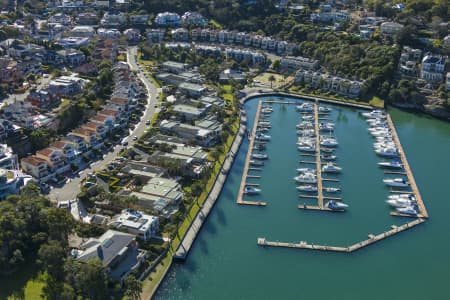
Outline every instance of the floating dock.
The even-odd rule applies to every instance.
[[[314,105],[314,123],[316,139],[316,165],[317,179],[318,199],[317,197],[318,202],[318,206],[323,209],[324,208],[323,197],[322,173],[321,167],[322,167],[321,163],[320,142],[319,121],[318,105],[316,102]]]
[[[264,238],[258,238],[256,243],[260,246],[266,247],[274,247],[291,248],[311,250],[315,250],[333,252],[341,252],[350,253],[375,243],[389,237],[414,227],[424,222],[424,219],[419,218],[411,222],[404,224],[400,226],[392,225],[390,230],[379,234],[378,235],[368,234],[368,239],[361,241],[347,247],[343,247],[323,245],[319,245],[309,244],[305,241],[301,241],[297,243],[279,242],[269,241]]]
[[[415,216],[422,218],[428,218],[428,214],[424,204],[410,167],[406,157],[406,155],[403,149],[396,131],[395,127],[389,114],[387,114],[387,122],[391,130],[392,136],[400,155],[405,172],[411,187],[412,192],[416,199],[420,213]]]
[[[264,201],[249,201],[243,199],[244,191],[246,185],[252,186],[256,186],[256,184],[250,184],[246,182],[248,178],[260,178],[261,176],[252,175],[248,175],[249,170],[251,170],[250,165],[251,156],[253,151],[253,147],[255,142],[256,133],[260,116],[261,110],[262,105],[263,101],[259,101],[254,122],[252,132],[249,138],[249,145],[245,163],[239,191],[237,199],[237,203],[241,205],[267,206]]]

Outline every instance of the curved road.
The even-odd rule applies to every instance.
[[[141,136],[147,128],[146,121],[151,120],[156,110],[155,106],[158,102],[158,96],[160,91],[153,85],[152,81],[148,79],[142,71],[140,71],[136,59],[137,47],[131,47],[127,49],[127,61],[132,71],[137,71],[137,76],[144,84],[147,90],[148,95],[146,108],[140,122],[136,125],[134,130],[130,132],[129,136],[123,139],[122,142],[128,141],[131,147],[136,142],[131,140],[133,136]],[[49,198],[53,201],[62,201],[75,199],[80,190],[80,184],[86,173],[89,173],[102,170],[116,158],[122,146],[120,145],[116,145],[113,151],[104,155],[103,159],[93,163],[87,168],[79,172],[80,175],[68,180],[70,181],[61,187],[54,187],[49,194]],[[76,211],[81,211],[81,217],[84,217],[85,213],[82,207],[77,208],[75,204],[72,213],[78,219]]]

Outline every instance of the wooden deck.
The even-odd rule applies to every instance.
[[[253,147],[255,140],[257,127],[259,120],[262,105],[262,101],[259,101],[255,118],[251,135],[249,138],[249,145],[245,163],[239,191],[237,199],[237,203],[241,205],[267,206],[264,201],[248,201],[243,199],[245,185],[253,186],[257,186],[260,184],[251,183],[247,183],[247,178],[260,178],[261,176],[252,175],[248,175],[249,170],[256,168],[250,168],[250,164],[251,156],[253,151]]]
[[[406,155],[403,149],[396,131],[395,127],[389,114],[387,114],[387,122],[391,130],[393,139],[395,143],[400,154],[400,157],[411,187],[411,189],[416,199],[420,212],[417,216],[424,218],[428,218],[428,214],[416,183],[411,169],[407,160]]]
[[[316,102],[314,105],[314,123],[316,139],[316,162],[317,182],[318,196],[317,198],[318,202],[318,206],[323,209],[324,208],[323,197],[322,173],[322,171],[320,145],[319,120],[318,105]]]
[[[400,226],[392,225],[391,229],[377,235],[372,234],[368,234],[368,239],[361,241],[347,247],[332,246],[326,245],[319,245],[309,244],[305,241],[300,241],[299,243],[279,242],[269,241],[264,238],[258,238],[256,243],[260,246],[267,247],[276,247],[291,248],[311,250],[325,251],[332,252],[339,252],[350,253],[375,243],[389,237],[414,227],[424,222],[424,220],[420,218],[411,222],[404,224]]]

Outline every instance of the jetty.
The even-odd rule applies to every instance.
[[[248,174],[251,169],[250,166],[250,162],[254,144],[255,143],[256,133],[260,116],[261,110],[262,105],[263,101],[259,101],[253,126],[252,132],[249,138],[249,142],[248,151],[246,157],[244,168],[237,200],[237,204],[243,205],[266,206],[266,203],[263,201],[249,201],[243,199],[244,191],[246,185],[255,185],[253,184],[247,184],[247,178],[259,178],[262,176],[250,175]]]
[[[282,242],[276,241],[269,241],[264,238],[258,238],[256,243],[260,246],[265,247],[275,247],[290,248],[312,250],[324,251],[331,252],[340,252],[349,253],[354,252],[368,246],[399,233],[405,231],[423,223],[425,219],[419,218],[411,222],[404,224],[400,226],[392,225],[390,230],[384,232],[376,235],[372,234],[368,234],[368,239],[363,240],[352,245],[345,247],[325,245],[320,245],[310,244],[305,241],[301,241],[297,243]]]
[[[428,214],[416,183],[412,172],[401,144],[397,133],[395,127],[389,114],[387,114],[387,122],[390,128],[392,135],[393,139],[400,154],[400,156],[406,175],[408,178],[412,192],[414,195],[417,202],[420,213],[416,215],[416,217],[423,218],[428,218]],[[393,215],[398,215],[400,214],[394,213]]]

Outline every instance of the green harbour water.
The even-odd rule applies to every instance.
[[[300,200],[293,177],[297,174],[295,169],[301,166],[298,160],[313,160],[313,158],[300,158],[296,145],[296,125],[301,118],[294,105],[274,104],[271,117],[272,128],[269,133],[272,137],[266,152],[270,158],[260,172],[252,172],[263,177],[249,180],[260,183],[262,193],[252,199],[267,201],[267,207],[238,206],[236,201],[248,145],[248,139],[243,142],[220,197],[203,227],[184,264],[174,264],[157,293],[154,299],[378,299],[448,299],[446,284],[450,275],[450,198],[446,189],[450,167],[450,124],[423,116],[419,116],[394,109],[390,112],[430,216],[425,223],[353,253],[312,252],[308,250],[259,247],[256,243],[259,236],[272,241],[294,242],[305,241],[315,244],[346,246],[365,239],[369,233],[377,234],[387,230],[394,224],[399,225],[412,220],[388,215],[390,210],[384,202],[389,190],[382,184],[383,172],[376,164],[379,160],[373,151],[373,140],[367,130],[368,126],[357,110],[334,105],[331,117],[336,124],[336,135],[339,143],[337,164],[343,168],[339,184],[324,183],[325,187],[339,185],[343,190],[341,195],[350,208],[344,214],[298,210],[297,205],[305,203],[315,205],[315,200]],[[252,126],[258,100],[268,98],[258,98],[245,103],[250,125]]]

